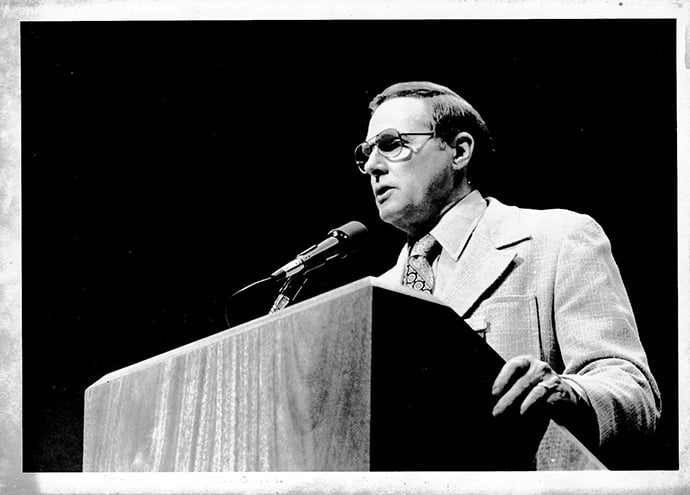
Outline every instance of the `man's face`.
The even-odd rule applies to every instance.
[[[453,149],[441,142],[438,138],[426,136],[402,136],[408,143],[399,155],[393,158],[385,158],[376,146],[364,166],[364,171],[370,176],[372,188],[381,219],[414,236],[426,233],[439,219],[446,206],[451,202],[454,186],[454,171],[452,165],[454,154]],[[367,141],[374,139],[381,131],[393,128],[402,133],[431,132],[431,120],[423,100],[410,97],[389,99],[379,106],[372,116],[368,126]]]

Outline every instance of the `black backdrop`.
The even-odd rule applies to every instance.
[[[224,313],[228,294],[274,270],[337,226],[354,218],[365,223],[373,234],[366,249],[310,280],[305,297],[383,270],[393,264],[404,236],[379,221],[367,182],[352,163],[352,148],[365,137],[369,99],[391,82],[426,79],[448,85],[472,102],[488,123],[497,145],[496,161],[484,176],[483,193],[523,207],[568,208],[592,215],[608,233],[634,307],[643,341],[664,396],[664,417],[654,449],[634,454],[646,468],[677,469],[677,370],[675,20],[462,21],[29,22],[21,25],[23,262],[23,392],[24,471],[80,471],[84,389],[106,373],[227,328]],[[274,296],[258,290],[242,299],[241,309],[259,314]]]

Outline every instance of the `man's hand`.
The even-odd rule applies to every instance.
[[[576,408],[578,396],[571,386],[552,370],[548,364],[531,356],[525,355],[508,360],[499,373],[492,387],[492,395],[500,397],[492,412],[495,417],[513,411],[522,415],[540,412],[542,416],[547,416],[547,406],[553,406],[559,412]]]

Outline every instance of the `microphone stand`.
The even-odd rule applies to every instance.
[[[305,284],[306,280],[306,275],[298,273],[287,279],[281,288],[268,314],[270,314],[280,310],[287,306],[291,301],[295,299],[302,288]]]

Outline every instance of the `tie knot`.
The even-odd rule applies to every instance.
[[[440,245],[436,239],[431,234],[427,234],[416,242],[412,247],[410,254],[411,257],[422,257],[429,261],[433,260],[440,250]]]

